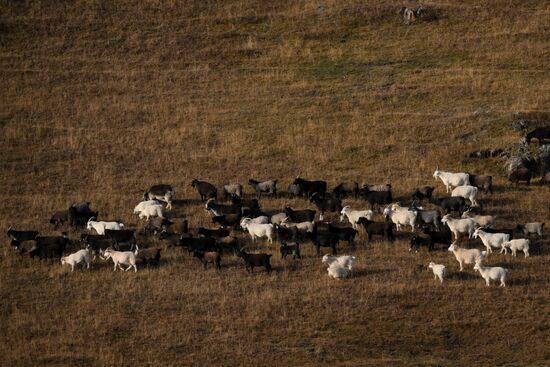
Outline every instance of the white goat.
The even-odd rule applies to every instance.
[[[437,210],[428,210],[421,208],[423,207],[417,207],[419,208],[414,208],[418,211],[417,218],[422,222],[428,224],[433,224],[437,232],[439,230],[440,216],[440,212]]]
[[[327,271],[330,277],[337,279],[341,279],[349,277],[349,276],[351,272],[348,268],[342,267],[337,264],[336,265],[328,267]]]
[[[475,238],[480,238],[486,248],[488,253],[492,253],[491,247],[501,248],[500,253],[506,253],[506,247],[504,247],[503,243],[509,241],[511,235],[503,233],[491,233],[485,232],[482,228],[478,228],[474,231],[473,236]]]
[[[271,245],[273,243],[274,229],[273,224],[263,224],[253,223],[250,218],[244,218],[241,222],[241,227],[249,232],[253,242],[258,238],[266,237]]]
[[[254,218],[244,217],[251,219],[251,223],[262,224],[269,224],[269,217],[265,216],[259,216]]]
[[[488,215],[471,215],[469,209],[462,214],[462,218],[470,218],[474,220],[477,224],[478,226],[488,228],[494,228],[494,227],[496,223],[496,216]]]
[[[71,271],[74,271],[75,264],[76,265],[80,263],[83,263],[83,267],[86,266],[88,270],[90,267],[91,260],[90,251],[87,249],[82,249],[70,255],[61,258],[61,265],[68,264],[71,266]]]
[[[458,219],[454,218],[453,219],[449,213],[442,218],[441,222],[445,224],[449,227],[450,231],[453,232],[455,240],[459,240],[458,239],[460,233],[467,233],[471,239],[477,225],[474,219],[470,218]]]
[[[529,256],[529,249],[530,241],[527,239],[512,239],[514,240],[507,241],[502,244],[502,245],[506,250],[506,248],[510,248],[513,256],[515,257],[518,250],[523,251],[526,258],[527,257]]]
[[[544,236],[543,235],[544,222],[530,222],[532,223],[518,224],[516,229],[521,231],[527,236],[530,234],[536,234],[540,237]]]
[[[325,254],[322,259],[322,263],[329,265],[329,267],[336,266],[343,267],[349,269],[351,272],[353,269],[353,267],[356,260],[356,256],[346,256],[348,255],[341,256],[337,256],[326,254]]]
[[[456,197],[454,196],[462,197],[469,200],[472,206],[477,206],[478,204],[476,200],[476,197],[478,193],[478,188],[474,186],[468,185],[463,185],[455,188],[452,192],[451,196]]]
[[[444,184],[446,188],[446,192],[448,193],[452,187],[456,187],[464,185],[469,185],[469,174],[465,173],[455,173],[440,171],[437,167],[433,175],[435,179],[439,178]]]
[[[99,235],[104,235],[105,233],[105,229],[117,230],[121,230],[124,226],[123,223],[113,222],[97,221],[93,221],[93,217],[88,220],[87,225],[87,229],[89,230],[94,229],[97,233]]]
[[[359,219],[363,217],[369,219],[367,220],[372,220],[374,214],[372,210],[354,210],[349,206],[345,206],[341,211],[340,221],[342,222],[346,216],[353,228],[353,229],[357,229]]]
[[[161,203],[155,200],[145,201],[141,202],[136,206],[134,210],[134,214],[138,214],[140,219],[146,218],[148,221],[150,217],[156,217],[163,218],[163,208]]]
[[[105,260],[112,259],[114,263],[114,270],[116,272],[117,266],[122,270],[128,271],[133,267],[136,273],[137,272],[136,259],[136,253],[129,251],[122,252],[113,250],[109,248],[104,251],[103,255]],[[128,269],[123,269],[121,265],[128,265]]]
[[[487,267],[483,265],[481,261],[477,261],[473,269],[479,271],[480,275],[485,279],[486,286],[490,286],[490,280],[500,280],[500,286],[505,288],[505,282],[506,276],[509,270],[501,267]]]
[[[230,184],[226,185],[223,186],[224,193],[226,197],[233,196],[231,195],[241,198],[243,197],[243,187],[241,184],[235,183],[234,184]]]
[[[272,215],[270,218],[270,222],[273,224],[281,224],[287,217],[286,213],[279,213]]]
[[[296,223],[288,221],[288,217],[280,223],[280,227],[289,228],[295,226],[299,232],[304,233],[312,233],[314,230],[314,222],[305,221],[305,222]]]
[[[392,204],[385,208],[383,212],[384,216],[389,216],[394,224],[396,224],[396,228],[399,232],[401,225],[411,225],[411,232],[413,232],[415,227],[416,222],[418,213],[416,210],[403,207],[399,206],[399,204]]]
[[[447,274],[447,270],[445,266],[446,265],[438,264],[433,263],[435,262],[430,262],[428,266],[428,268],[432,269],[432,270],[434,274],[434,279],[440,278],[439,279],[442,284],[443,282],[444,277],[445,278]]]
[[[471,264],[475,263],[478,259],[483,260],[487,255],[487,251],[481,251],[477,249],[466,249],[458,247],[455,243],[452,243],[448,249],[448,251],[453,253],[456,259],[460,265],[460,271],[463,271],[463,264]]]

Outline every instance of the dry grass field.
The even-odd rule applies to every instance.
[[[295,176],[328,180],[330,189],[343,180],[378,183],[391,180],[397,197],[406,197],[415,185],[436,184],[436,196],[445,196],[444,186],[431,177],[435,168],[493,174],[497,192],[480,196],[487,213],[496,214],[499,228],[530,221],[550,221],[550,189],[538,185],[510,187],[500,158],[461,163],[467,151],[508,146],[521,138],[510,127],[515,118],[546,119],[550,110],[550,7],[547,2],[531,0],[489,1],[426,1],[421,4],[435,12],[438,18],[405,26],[398,12],[401,3],[386,1],[96,1],[5,1],[0,3],[0,180],[1,194],[0,226],[54,233],[48,221],[51,214],[77,201],[90,200],[102,219],[121,219],[129,227],[144,226],[131,212],[148,186],[161,182],[175,185],[178,201],[169,216],[186,216],[192,228],[212,224],[190,183],[194,177],[221,184],[276,177],[283,192]],[[178,250],[164,250],[161,267],[114,274],[111,263],[96,260],[92,270],[71,272],[56,261],[38,261],[16,255],[5,236],[0,247],[0,364],[6,366],[216,365],[229,366],[550,366],[550,240],[535,240],[529,258],[492,254],[487,263],[510,268],[508,288],[488,287],[470,265],[460,274],[456,260],[442,246],[435,252],[409,253],[406,233],[394,245],[377,240],[367,246],[362,231],[353,250],[341,244],[338,252],[358,256],[358,270],[352,279],[331,280],[310,244],[304,244],[304,260],[281,260],[277,247],[260,242],[260,251],[273,253],[274,272],[247,274],[240,258],[224,257],[222,271],[203,271],[197,260]],[[261,206],[271,213],[289,204],[297,208],[313,207],[306,200],[282,197],[261,199]],[[431,260],[448,265],[450,278],[441,286],[426,267]],[[143,245],[160,245],[153,237],[139,239]],[[366,204],[346,199],[356,208]],[[79,231],[70,230],[71,239],[79,237]]]

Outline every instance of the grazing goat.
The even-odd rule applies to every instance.
[[[118,230],[122,229],[124,227],[123,223],[116,222],[96,221],[92,221],[93,218],[88,219],[87,228],[89,230],[94,229],[98,235],[104,235],[105,233],[105,229]]]
[[[231,205],[227,205],[215,203],[215,199],[210,199],[206,202],[205,207],[206,211],[210,211],[213,216],[219,216],[229,214],[242,214],[242,206],[233,204]]]
[[[217,246],[219,252],[228,252],[234,254],[236,254],[240,248],[239,245],[238,240],[236,237],[229,236],[216,239],[216,248]]]
[[[295,225],[287,228],[280,225],[275,225],[275,227],[279,241],[292,241],[297,239],[298,237],[298,230]]]
[[[260,198],[262,193],[268,193],[272,194],[276,196],[277,194],[277,181],[279,180],[270,180],[262,182],[254,180],[255,179],[249,179],[249,180],[248,184],[256,191],[258,199],[259,198]]]
[[[531,234],[536,234],[541,238],[542,238],[544,229],[544,222],[530,222],[532,223],[518,224],[516,227],[517,230],[522,232],[527,236]]]
[[[402,207],[398,204],[392,204],[384,209],[383,215],[390,218],[392,222],[396,224],[396,227],[399,232],[401,225],[411,225],[411,232],[413,232],[416,224],[418,214],[416,210],[412,210],[408,208]]]
[[[20,243],[27,241],[34,241],[37,236],[38,236],[39,232],[37,231],[20,231],[13,229],[10,226],[7,231],[7,233],[8,237],[12,239],[12,244],[13,246],[15,242]]]
[[[430,199],[432,196],[433,192],[435,188],[430,186],[423,186],[416,188],[413,192],[411,196],[413,200],[420,202],[424,199]]]
[[[117,230],[105,229],[105,234],[110,238],[115,249],[119,249],[120,243],[129,243],[132,249],[136,245],[136,230],[132,229],[124,230]]]
[[[326,233],[314,231],[314,233],[309,234],[309,237],[312,241],[316,249],[317,255],[320,255],[320,247],[328,247],[332,249],[333,255],[336,255],[337,249],[337,244],[339,240],[337,236],[332,233]]]
[[[66,233],[64,231],[62,236],[37,236],[35,239],[35,248],[29,251],[29,255],[33,258],[37,255],[42,259],[53,258],[61,258],[64,252],[70,243],[70,241]]]
[[[171,185],[163,184],[159,184],[150,187],[149,189],[145,191],[143,197],[145,201],[150,200],[159,200],[163,201],[167,203],[167,209],[172,209],[172,200],[175,195],[175,190]]]
[[[432,176],[436,179],[440,178],[446,188],[446,192],[448,193],[452,187],[456,187],[464,185],[469,185],[469,175],[466,173],[454,173],[441,171],[437,167]]]
[[[504,287],[506,286],[505,282],[506,276],[509,270],[501,267],[487,267],[483,265],[481,261],[476,261],[474,268],[474,270],[479,272],[481,276],[486,282],[486,286],[490,286],[490,280],[496,280],[494,281],[500,280],[500,287]]]
[[[294,180],[293,184],[298,185],[302,191],[306,194],[308,198],[315,193],[318,193],[321,197],[325,196],[327,189],[327,181],[312,181],[306,180],[298,177]]]
[[[377,204],[382,205],[389,204],[393,201],[391,189],[390,191],[376,191],[370,190],[368,186],[364,186],[360,191],[360,196],[371,204],[371,209],[374,209],[374,205]]]
[[[198,227],[198,234],[206,237],[219,238],[226,237],[230,234],[229,230],[222,228],[214,229],[210,229],[202,227]]]
[[[217,270],[221,270],[221,256],[218,252],[212,251],[208,251],[206,252],[194,250],[193,253],[193,257],[195,257],[203,264],[204,270],[207,270],[207,264],[210,263],[214,264],[216,266]]]
[[[356,200],[359,193],[359,185],[357,182],[353,181],[351,182],[347,182],[341,183],[338,185],[333,189],[333,193],[334,197],[339,198],[343,198],[347,196],[348,195],[353,196]]]
[[[432,269],[434,275],[434,279],[439,279],[442,285],[443,282],[444,277],[445,278],[447,274],[447,270],[445,266],[446,265],[438,264],[433,263],[435,262],[430,262],[428,266],[428,268]]]
[[[182,236],[181,234],[177,233],[171,233],[164,231],[160,233],[159,238],[161,240],[165,241],[167,245],[168,248],[174,247],[181,246],[181,242],[180,240]]]
[[[492,253],[491,247],[501,248],[500,253],[506,253],[506,247],[502,244],[510,240],[510,236],[508,234],[500,233],[489,233],[485,232],[482,228],[478,228],[474,231],[473,235],[474,239],[479,237],[482,241],[487,250],[487,253]]]
[[[357,225],[360,218],[365,218],[371,220],[374,214],[372,210],[354,210],[349,206],[345,206],[341,211],[340,221],[342,222],[345,216],[346,217],[354,229],[357,229]]]
[[[128,251],[123,252],[117,251],[110,249],[106,249],[104,252],[104,259],[107,260],[110,258],[113,260],[114,266],[113,271],[116,271],[117,267],[121,270],[128,271],[133,267],[135,272],[137,272],[136,259],[136,255],[134,252]],[[128,265],[128,269],[123,269],[121,265]]]
[[[137,258],[145,265],[146,264],[150,264],[154,266],[158,266],[160,262],[161,253],[162,249],[160,248],[152,248],[140,249],[136,244],[136,249],[135,253]]]
[[[506,228],[492,228],[482,227],[483,231],[487,233],[500,233],[507,234],[511,237],[508,238],[513,239],[514,237],[514,229]]]
[[[515,240],[510,240],[503,243],[502,245],[505,249],[509,247],[511,251],[513,256],[515,257],[518,250],[523,251],[526,258],[527,257],[529,256],[529,247],[530,241],[527,239],[513,239]]]
[[[281,257],[281,258],[286,259],[286,256],[290,254],[293,255],[293,259],[297,258],[301,259],[301,257],[299,243],[295,242],[289,243],[284,242],[286,241],[281,241],[280,249]]]
[[[326,254],[325,254],[322,259],[322,263],[326,264],[330,267],[331,266],[337,266],[349,269],[351,271],[353,271],[353,269],[356,259],[356,257],[347,255],[337,256]]]
[[[259,238],[266,237],[271,245],[273,243],[274,231],[274,226],[271,224],[263,224],[253,223],[250,218],[244,218],[240,224],[242,228],[248,231],[251,237],[253,242],[255,242],[257,237]]]
[[[155,217],[154,218],[150,218],[147,222],[143,230],[143,233],[147,235],[148,234],[156,234],[175,224],[174,222],[165,218]]]
[[[303,210],[293,210],[293,209],[289,207],[285,207],[285,213],[288,218],[293,222],[297,222],[297,223],[309,221],[310,222],[314,221],[316,211],[314,210],[307,209]]]
[[[478,193],[478,188],[470,185],[462,185],[464,186],[459,186],[455,188],[452,192],[451,197],[462,197],[469,200],[472,206],[477,206],[478,204],[476,200],[476,197]]]
[[[454,211],[458,212],[461,214],[463,213],[466,207],[466,203],[464,197],[448,197],[444,198],[429,198],[429,202],[438,206],[447,214]]]
[[[81,238],[80,240],[90,251],[94,259],[97,253],[102,257],[103,252],[112,245],[112,241],[110,237],[106,235],[99,235],[81,234]]]
[[[424,227],[422,227],[422,233],[423,233],[429,236],[432,243],[433,244],[439,244],[450,245],[452,241],[452,232],[446,227],[441,228],[440,231],[434,231]]]
[[[395,240],[395,236],[393,230],[395,225],[392,221],[388,220],[384,222],[375,222],[370,220],[365,217],[359,218],[358,224],[362,225],[367,233],[368,238],[367,242],[371,243],[370,242],[373,235],[378,235],[383,236],[390,242]]]
[[[180,245],[188,250],[188,252],[192,252],[196,250],[201,251],[219,251],[216,243],[216,239],[209,237],[196,238],[190,237],[184,237],[183,234],[180,238]]]
[[[68,209],[63,211],[56,211],[52,216],[50,220],[50,224],[54,225],[54,229],[57,229],[61,224],[61,227],[65,223],[69,221],[69,213]]]
[[[80,227],[85,226],[88,220],[92,217],[98,217],[98,212],[93,212],[90,208],[90,202],[81,202],[71,205],[69,209],[69,221],[71,226]]]
[[[447,225],[454,236],[455,240],[459,240],[458,239],[460,233],[468,234],[471,239],[478,224],[471,218],[460,219],[452,218],[449,213],[442,218],[441,222]]]
[[[440,214],[438,210],[427,210],[420,207],[412,207],[411,209],[416,211],[417,213],[417,220],[419,224],[429,224],[433,225],[436,230],[439,230],[439,224],[441,219]]]
[[[218,215],[213,217],[212,220],[213,223],[218,224],[224,226],[234,227],[234,228],[238,227],[242,217],[241,213],[236,213],[238,214],[230,214]]]
[[[318,193],[313,193],[309,199],[317,208],[319,212],[319,220],[323,221],[324,211],[339,213],[342,209],[342,204],[341,199],[327,196],[323,197]]]
[[[329,277],[331,277],[335,279],[343,279],[348,277],[351,273],[351,271],[347,268],[336,265],[334,266],[328,266],[327,270]]]
[[[235,197],[242,198],[243,196],[243,187],[241,184],[235,183],[234,184],[230,184],[226,185],[223,186],[224,196],[226,200],[230,198],[231,197]]]
[[[470,218],[474,220],[477,224],[478,226],[486,228],[492,228],[495,226],[496,222],[496,217],[491,215],[472,215],[470,214],[471,210],[468,210],[463,213],[461,217],[464,218]]]
[[[432,241],[430,236],[424,233],[413,233],[410,240],[410,246],[409,251],[411,251],[414,247],[417,253],[421,246],[426,246],[430,252],[434,250],[434,245]]]
[[[71,266],[71,271],[74,271],[75,264],[76,265],[80,263],[83,263],[83,267],[86,266],[88,270],[90,267],[91,260],[90,251],[87,249],[82,249],[70,255],[63,257],[61,257],[61,265],[68,264]]]
[[[134,214],[138,214],[140,219],[146,218],[148,221],[150,217],[158,217],[163,218],[163,208],[161,203],[155,200],[150,200],[148,201],[143,201],[138,204],[134,209]]]
[[[488,175],[478,175],[470,174],[469,172],[469,179],[470,185],[477,187],[478,189],[482,189],[487,194],[492,194],[493,190],[493,181],[492,176]]]
[[[238,252],[237,256],[242,258],[244,260],[246,269],[249,272],[253,273],[255,267],[264,266],[268,274],[270,274],[272,270],[271,266],[270,261],[272,254],[251,254],[244,251],[244,249],[242,249]]]
[[[193,187],[197,190],[200,196],[201,200],[202,201],[203,201],[208,198],[216,199],[217,195],[217,190],[215,186],[208,182],[204,181],[200,181],[196,179],[193,179],[191,185]]]
[[[487,253],[486,251],[481,251],[477,249],[467,249],[458,247],[454,242],[448,249],[448,251],[453,253],[460,266],[460,271],[463,271],[463,264],[472,264],[486,257]]]
[[[248,208],[251,210],[257,210],[261,209],[259,204],[258,199],[244,199],[237,196],[232,196],[231,199],[231,203],[234,205],[243,207]]]

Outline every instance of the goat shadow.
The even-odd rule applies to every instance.
[[[460,281],[467,280],[479,279],[481,277],[480,276],[469,272],[468,273],[466,269],[462,272],[458,271],[449,271],[448,275],[446,276],[450,279],[457,280],[462,280]]]
[[[374,269],[365,268],[358,270],[354,270],[352,276],[354,278],[358,277],[362,277],[372,275],[384,274],[396,272],[398,270],[396,269],[387,268],[381,269]]]
[[[203,201],[199,198],[194,199],[196,198],[190,199],[192,198],[188,198],[184,199],[176,199],[172,200],[172,203],[174,207],[185,207],[191,205],[196,205],[203,204],[206,202],[204,201]]]

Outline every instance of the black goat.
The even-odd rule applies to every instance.
[[[195,250],[200,251],[217,251],[218,249],[216,245],[216,241],[214,238],[206,237],[199,238],[187,237],[180,237],[180,243],[182,247],[187,248],[188,251],[191,252]]]
[[[474,186],[480,189],[484,190],[484,192],[488,194],[492,194],[493,190],[493,180],[492,176],[488,175],[481,175],[469,174],[469,177],[470,185]]]
[[[235,195],[231,195],[231,201],[233,205],[244,207],[247,207],[251,209],[260,209],[260,205],[259,204],[258,199],[244,199]]]
[[[334,188],[333,191],[333,195],[338,198],[343,198],[349,195],[353,196],[356,200],[359,193],[359,185],[357,182],[353,181],[351,182],[347,182],[341,183]]]
[[[447,226],[445,226],[439,231],[435,231],[427,227],[422,227],[422,233],[430,237],[430,239],[433,245],[438,244],[450,245],[452,242],[452,233]]]
[[[230,204],[232,205],[219,204],[214,201],[214,199],[209,199],[205,205],[205,209],[210,212],[215,216],[219,216],[229,214],[242,214],[242,208],[240,205]]]
[[[12,240],[12,245],[14,245],[15,247],[14,241],[21,243],[27,241],[35,240],[39,233],[38,231],[20,231],[13,229],[11,227],[7,230],[7,234]]]
[[[167,226],[172,226],[173,222],[165,218],[157,217],[153,217],[148,219],[146,224],[143,230],[143,233],[147,235],[150,234],[156,234],[163,231]]]
[[[221,271],[221,256],[219,252],[213,251],[205,251],[207,252],[195,250],[193,252],[193,257],[196,257],[203,265],[205,270],[207,270],[207,263],[211,263],[215,264],[216,268]]]
[[[434,249],[434,245],[430,236],[424,233],[413,233],[410,240],[410,246],[409,251],[410,251],[414,248],[415,248],[417,253],[420,248],[420,246],[426,246],[428,247],[428,251],[432,251]]]
[[[88,234],[82,233],[80,239],[80,240],[86,247],[90,249],[91,253],[95,256],[97,253],[102,254],[104,250],[112,246],[112,241],[110,237],[106,235],[98,235]]]
[[[337,254],[337,246],[339,239],[335,234],[328,232],[329,233],[323,232],[319,232],[316,225],[314,232],[308,234],[309,238],[311,239],[316,249],[317,256],[318,254],[319,256],[321,247],[328,247],[332,249],[333,256]]]
[[[311,222],[314,221],[316,211],[314,210],[307,209],[303,210],[293,210],[293,209],[289,207],[285,207],[284,211],[287,216],[292,222],[299,223],[307,221]]]
[[[212,219],[213,223],[218,224],[223,226],[227,226],[237,228],[240,226],[240,222],[242,217],[241,213],[237,213],[239,214],[227,214],[218,216],[214,216]]]
[[[168,248],[173,247],[181,246],[181,242],[180,242],[182,235],[182,234],[163,231],[164,232],[160,232],[159,239],[165,241],[167,245]]]
[[[326,194],[327,188],[327,182],[323,181],[312,181],[306,180],[298,177],[294,180],[293,184],[298,185],[303,192],[309,197],[315,193],[318,193],[322,198]]]
[[[367,233],[368,237],[368,242],[370,242],[373,235],[377,235],[384,236],[387,240],[391,242],[395,240],[394,229],[395,225],[392,221],[388,220],[384,222],[375,222],[368,219],[364,217],[359,219],[358,223],[362,225]]]
[[[350,227],[338,227],[333,225],[329,223],[328,228],[330,233],[336,236],[339,240],[343,241],[347,241],[349,245],[352,245],[356,235],[357,235],[358,231]]]
[[[275,227],[279,241],[292,241],[297,239],[299,234],[297,229],[294,225],[288,228],[279,226],[280,225],[275,225]]]
[[[413,201],[417,201],[420,202],[424,199],[430,199],[435,188],[430,186],[422,186],[415,189],[411,196],[412,196]]]
[[[241,257],[245,261],[246,270],[253,273],[254,267],[258,267],[261,266],[265,267],[266,271],[270,274],[272,270],[271,266],[270,261],[272,254],[253,254],[247,253],[242,249],[238,252],[237,256]]]
[[[139,249],[137,245],[136,246],[136,257],[141,260],[143,264],[149,264],[154,266],[158,266],[160,262],[160,258],[162,249],[160,248],[153,248]]]
[[[90,218],[95,217],[93,218],[98,218],[98,213],[96,210],[95,212],[91,210],[89,202],[81,202],[76,204],[71,205],[68,210],[69,214],[69,221],[71,226],[78,227],[85,227]]]
[[[462,214],[466,209],[466,200],[462,197],[454,196],[456,197],[436,198],[430,198],[430,203],[434,204],[442,208],[443,211],[447,214],[452,211],[456,211]]]
[[[391,191],[372,191],[365,185],[360,191],[360,196],[371,204],[371,209],[374,209],[375,204],[383,205],[392,203],[393,200]]]
[[[38,256],[42,259],[53,258],[61,258],[65,250],[70,243],[70,241],[66,233],[63,233],[63,236],[37,236],[35,239],[36,243],[36,247],[32,250],[29,253],[31,257]]]
[[[237,254],[237,253],[240,249],[238,240],[236,237],[229,236],[216,239],[216,246],[221,253],[225,253],[224,252],[228,253]]]
[[[323,220],[324,211],[340,213],[342,209],[342,203],[341,199],[335,197],[331,197],[327,196],[323,197],[318,193],[313,193],[310,198],[310,202],[314,203],[318,210],[320,214],[319,219]]]
[[[64,225],[67,222],[69,222],[69,213],[68,209],[63,211],[56,211],[52,216],[50,219],[50,224],[54,225],[54,229],[56,229],[60,226]]]
[[[193,179],[191,185],[192,187],[196,188],[199,194],[202,201],[203,201],[210,198],[216,199],[217,195],[217,190],[215,186],[205,181],[200,181],[196,179]]]
[[[222,228],[214,229],[210,229],[202,227],[199,227],[198,232],[198,234],[206,237],[219,238],[229,236],[230,233],[229,230]]]
[[[114,249],[119,251],[121,243],[127,243],[131,246],[130,249],[133,249],[136,244],[136,230],[132,229],[115,230],[109,229],[105,229],[105,234],[111,239]]]
[[[285,260],[287,255],[293,255],[293,259],[297,258],[301,259],[301,257],[299,243],[295,242],[289,243],[282,241],[281,242],[280,250],[281,256]]]

